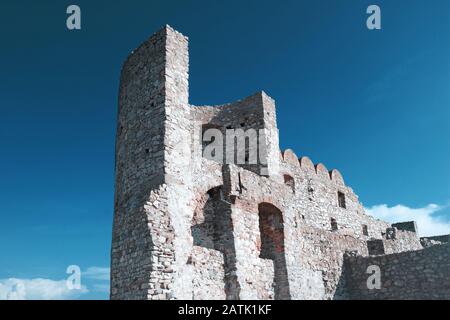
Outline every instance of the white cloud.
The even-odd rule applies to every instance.
[[[22,279],[10,278],[6,279],[0,280],[0,300],[59,300],[74,299],[80,296],[80,295],[88,292],[87,288],[83,286],[79,289],[69,289],[65,280],[56,281],[56,280],[38,278],[32,279]]]
[[[446,221],[441,217],[436,216],[435,213],[447,207],[439,206],[435,204],[430,204],[422,208],[412,208],[402,205],[398,205],[391,207],[384,204],[380,205],[376,205],[370,208],[365,208],[366,212],[376,218],[384,220],[391,223],[410,221],[416,221],[418,228],[419,236],[429,236],[450,234],[450,221]]]
[[[94,266],[88,268],[81,273],[81,280],[83,284],[86,278],[88,283],[90,290],[84,285],[79,289],[69,289],[67,285],[67,280],[55,280],[39,278],[27,279],[7,278],[9,279],[0,279],[0,300],[66,300],[75,299],[89,292],[109,292],[109,281],[110,269],[107,267],[98,267]]]
[[[110,278],[110,268],[104,267],[97,267],[93,266],[95,267],[90,267],[86,269],[87,270],[82,272],[82,276],[90,279],[101,280],[109,280]]]

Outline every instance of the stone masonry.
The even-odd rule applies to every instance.
[[[418,238],[415,223],[409,222],[391,225],[367,215],[357,196],[336,169],[330,171],[321,163],[315,164],[307,157],[298,158],[291,149],[280,152],[274,100],[262,91],[236,102],[218,106],[193,106],[188,103],[188,39],[167,25],[130,54],[123,66],[120,85],[116,148],[115,209],[111,257],[111,299],[306,299],[449,298],[448,237]],[[215,161],[205,156],[203,152],[207,146],[203,134],[210,127],[222,132],[234,129],[255,129],[258,133],[258,164],[247,160],[247,156],[255,147],[246,144],[244,164]],[[368,276],[365,269],[368,262],[378,264],[388,281],[381,291],[363,289]],[[425,270],[430,276],[417,278],[415,272]]]

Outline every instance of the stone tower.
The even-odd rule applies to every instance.
[[[343,299],[354,296],[361,287],[359,283],[349,281],[344,269],[352,271],[362,281],[366,259],[375,256],[422,249],[414,223],[391,225],[367,215],[357,197],[336,169],[329,171],[322,163],[315,164],[307,157],[298,158],[292,150],[280,152],[274,100],[262,91],[236,102],[217,106],[193,106],[188,103],[188,39],[167,25],[134,50],[124,64],[121,75],[116,143],[115,184],[115,208],[111,257],[111,299]],[[250,163],[246,156],[256,147],[245,143],[245,164],[216,161],[202,155],[205,147],[203,134],[207,128],[214,128],[220,132],[257,130],[259,163]],[[441,237],[424,242],[433,244],[447,238]],[[423,255],[425,266],[430,259],[428,253]],[[371,292],[358,292],[358,296],[370,296]],[[437,291],[448,292],[438,286],[441,282],[436,281]],[[234,145],[235,137],[226,140]],[[349,251],[353,257],[345,261]]]
[[[120,87],[118,122],[116,144],[116,181],[115,210],[112,255],[112,282],[111,297],[121,299],[147,299],[152,288],[156,292],[153,296],[157,298],[171,298],[167,293],[174,292],[174,274],[178,271],[175,263],[183,258],[176,253],[182,254],[184,250],[176,250],[180,245],[173,235],[178,230],[180,237],[187,237],[176,223],[183,219],[179,216],[186,213],[189,191],[186,187],[190,182],[191,161],[190,132],[188,101],[188,39],[167,26],[150,38],[130,55],[123,66]]]

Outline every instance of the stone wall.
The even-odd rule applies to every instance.
[[[395,239],[389,239],[383,240],[386,254],[389,254],[401,252],[415,250],[419,250],[423,248],[421,244],[418,236],[415,232],[399,230],[396,230],[396,234]]]
[[[423,247],[429,247],[438,244],[445,244],[450,242],[450,235],[440,235],[442,236],[423,237],[420,238],[420,241]]]
[[[194,246],[192,253],[192,258],[188,262],[188,264],[192,264],[192,279],[193,285],[191,298],[194,300],[226,300],[224,276],[225,277],[223,252],[198,246]]]
[[[173,278],[183,254],[184,242],[189,241],[190,233],[183,220],[191,194],[186,186],[189,184],[191,168],[191,124],[185,120],[189,118],[188,99],[188,39],[167,25],[130,54],[123,67],[120,87],[118,121],[116,141],[116,170],[115,207],[111,260],[111,299],[168,299],[177,294],[180,286],[177,281],[179,277]]]
[[[222,134],[224,139],[223,144],[222,157],[216,161],[223,163],[230,163],[237,164],[246,169],[262,175],[269,175],[269,169],[273,172],[278,172],[278,130],[276,129],[275,108],[274,101],[263,92],[259,92],[253,95],[235,102],[216,106],[190,106],[191,112],[191,120],[195,127],[195,133],[202,133],[207,129],[218,129]],[[236,130],[241,130],[248,135],[252,129],[255,133],[258,139],[252,139],[255,143],[247,143],[243,149],[245,148],[245,156],[242,157],[245,163],[237,162],[238,155],[237,148],[233,148],[233,144],[245,143],[244,139],[240,141],[233,136],[229,136],[226,134]],[[195,136],[202,145],[202,136]],[[234,150],[234,152],[229,152],[229,150]],[[254,155],[254,160],[250,157]]]
[[[308,157],[298,157],[291,149],[280,152],[274,100],[262,91],[239,101],[219,106],[191,106],[188,97],[188,39],[167,25],[133,52],[124,64],[121,78],[116,146],[116,185],[111,267],[111,299],[347,299],[344,257],[346,251],[355,251],[367,257],[371,243],[379,246],[381,254],[420,249],[421,245],[415,232],[415,225],[408,223],[394,226],[366,215],[358,197],[346,183],[337,169],[329,170],[321,163],[314,164]],[[205,144],[201,134],[209,127],[223,132],[233,129],[257,130],[259,142],[257,149],[261,161],[256,164],[235,164],[202,157]],[[247,145],[244,150],[249,153],[255,146]]]
[[[116,140],[116,158],[115,209],[111,258],[111,299],[147,299],[147,293],[152,277],[159,282],[161,287],[167,276],[158,271],[164,269],[163,264],[173,258],[171,244],[155,238],[154,234],[171,233],[169,218],[167,214],[167,197],[164,177],[161,173],[164,167],[164,140],[165,128],[164,121],[166,114],[165,105],[165,70],[166,66],[165,45],[165,32],[159,32],[153,36],[130,55],[123,66],[120,86],[118,120]],[[159,260],[152,255],[156,249],[160,254]],[[153,215],[147,215],[147,211],[153,211]],[[162,288],[157,294],[162,294]]]
[[[450,245],[436,245],[425,249],[394,254],[371,257],[365,257],[359,256],[347,258],[345,263],[347,288],[348,297],[352,299],[450,299]],[[370,275],[366,271],[370,265],[379,266],[381,273],[381,289],[368,289],[367,284],[367,280]]]

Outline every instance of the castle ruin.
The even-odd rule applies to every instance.
[[[124,63],[121,76],[116,144],[115,209],[111,258],[111,299],[450,299],[450,254],[448,236],[419,239],[415,222],[390,224],[367,215],[357,196],[336,169],[329,171],[323,163],[315,164],[307,157],[298,157],[291,149],[280,152],[274,100],[262,91],[239,101],[219,106],[193,106],[188,103],[188,39],[167,25],[134,51]],[[214,128],[222,132],[231,129],[255,129],[259,131],[259,164],[237,164],[214,161],[203,156],[204,142],[201,137],[207,128]],[[367,268],[372,265],[379,266],[381,273],[381,289],[369,289]]]

